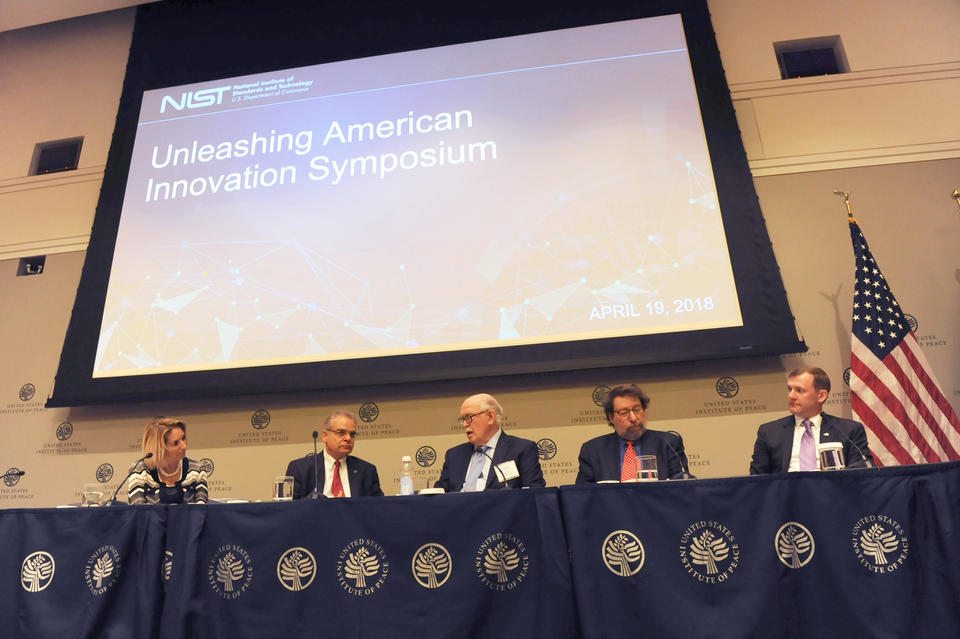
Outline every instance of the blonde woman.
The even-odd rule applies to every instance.
[[[131,505],[144,504],[205,503],[208,495],[206,473],[197,462],[186,457],[186,425],[180,420],[169,418],[156,418],[146,425],[142,441],[142,455],[153,454],[143,462],[142,470],[131,475],[127,482],[128,492],[128,501]]]

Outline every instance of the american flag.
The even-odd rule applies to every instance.
[[[879,466],[956,460],[960,459],[960,421],[942,392],[939,384],[896,300],[871,253],[857,222],[851,217],[849,221],[856,262],[856,267],[852,321],[852,342],[850,388],[854,417],[865,425],[873,435],[870,445]]]

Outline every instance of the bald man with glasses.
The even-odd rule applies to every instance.
[[[286,475],[294,477],[293,499],[301,499],[309,496],[315,488],[326,497],[383,496],[376,466],[351,455],[357,438],[357,420],[350,411],[334,411],[325,421],[322,432],[323,450],[315,464],[313,454],[291,461],[288,466]],[[321,480],[317,483],[315,468],[319,470]]]
[[[449,492],[472,492],[492,489],[538,487],[546,486],[541,469],[537,447],[533,441],[509,435],[501,429],[503,410],[495,398],[488,394],[479,394],[467,398],[462,405],[458,421],[463,429],[468,441],[447,450],[440,477],[435,486]]]
[[[613,387],[605,399],[603,406],[609,424],[615,431],[583,443],[579,457],[579,468],[576,484],[635,479],[637,474],[637,458],[642,455],[655,455],[657,460],[658,479],[693,478],[684,470],[688,468],[682,438],[676,434],[648,429],[646,412],[651,399],[635,384],[623,384]]]

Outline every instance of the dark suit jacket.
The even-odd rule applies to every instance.
[[[796,420],[793,414],[781,419],[764,424],[759,427],[752,460],[750,466],[750,474],[767,474],[788,471],[793,444]],[[822,413],[820,432],[820,443],[831,442],[841,442],[843,446],[844,458],[848,467],[863,466],[865,456],[873,464],[873,458],[869,450],[864,426],[858,422]]]
[[[349,479],[351,497],[368,496],[383,496],[376,467],[360,458],[349,455],[345,458]],[[296,459],[290,462],[285,475],[294,477],[293,499],[300,499],[308,496],[313,490],[316,483],[313,453],[303,458]],[[319,492],[323,492],[325,478],[323,454],[322,451],[316,461],[320,471]]]
[[[492,458],[492,463],[486,484],[486,489],[497,488],[546,487],[541,468],[537,447],[533,441],[509,435],[502,431]],[[439,480],[435,483],[435,487],[442,488],[447,492],[457,492],[461,490],[470,460],[475,448],[471,442],[465,443],[446,450],[444,462]],[[519,472],[519,477],[506,482],[506,486],[501,482],[494,466],[511,460],[515,461]]]
[[[582,445],[579,457],[579,471],[575,483],[594,483],[607,480],[620,480],[621,474],[620,437],[614,432],[587,441]],[[639,440],[638,455],[655,455],[657,459],[658,475],[661,481],[683,474],[683,468],[688,468],[682,437],[669,433],[647,429]],[[670,450],[671,445],[676,454]]]

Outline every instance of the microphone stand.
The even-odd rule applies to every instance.
[[[866,456],[861,448],[845,433],[839,428],[834,428],[833,430],[841,435],[841,436],[845,441],[850,443],[857,451],[861,458],[858,463],[859,465],[855,467],[849,465],[845,466],[845,469],[861,468],[876,468],[875,464]]]
[[[312,500],[316,500],[324,497],[319,488],[318,448],[317,443],[319,433],[316,430],[312,432],[314,450],[313,461],[315,476],[315,486],[313,490],[309,495],[308,498]]]
[[[151,451],[141,458],[132,466],[124,479],[117,487],[111,499],[106,502],[103,506],[112,506],[117,504],[117,496],[121,488],[145,460],[153,457],[153,453]]]
[[[685,465],[683,459],[669,441],[666,441],[668,447],[680,464],[681,472],[676,478],[681,480],[692,479],[696,479],[696,477],[689,472],[689,467]],[[667,431],[667,433],[677,436],[682,442],[682,437],[677,431]],[[668,479],[675,479],[672,477],[668,477]]]
[[[492,457],[481,447],[477,448],[491,463],[491,468],[496,479],[496,483],[500,483],[503,488],[507,489],[511,489],[511,488],[505,479],[502,471],[495,464]]]

